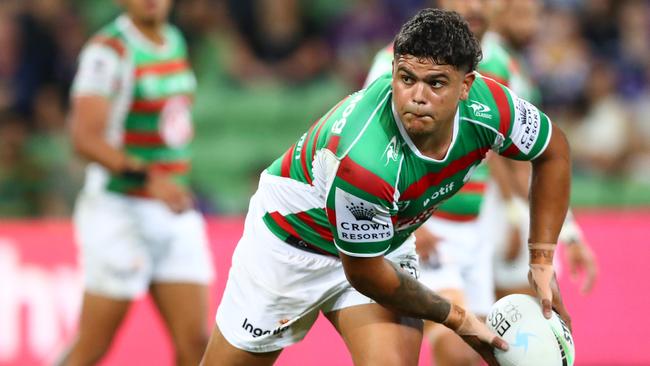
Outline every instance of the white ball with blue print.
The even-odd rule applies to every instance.
[[[557,314],[553,312],[551,319],[544,318],[541,307],[537,299],[527,295],[515,294],[506,296],[496,302],[492,307],[486,320],[487,327],[508,342],[510,347],[508,351],[495,350],[495,356],[501,366],[572,366],[575,359],[575,349],[572,335],[569,329]]]

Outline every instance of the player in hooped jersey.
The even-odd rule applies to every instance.
[[[65,365],[87,365],[97,363],[109,348],[113,338],[133,300],[149,291],[170,333],[178,365],[197,365],[207,342],[207,288],[213,273],[203,219],[192,207],[192,198],[188,189],[190,164],[189,143],[192,137],[191,104],[196,82],[187,60],[186,44],[178,29],[166,22],[172,0],[121,0],[125,12],[91,38],[82,51],[72,93],[71,130],[75,150],[91,162],[87,169],[86,181],[75,208],[74,221],[84,275],[84,293],[78,337],[61,363]]]
[[[425,8],[404,25],[395,39],[393,75],[382,76],[368,87],[344,99],[310,127],[305,134],[262,174],[257,192],[252,196],[243,235],[234,253],[227,285],[217,313],[216,324],[202,363],[208,365],[271,365],[284,348],[302,339],[322,311],[344,339],[356,365],[416,365],[422,337],[422,319],[442,323],[460,335],[494,366],[493,347],[508,348],[502,339],[489,332],[473,313],[440,297],[417,281],[418,263],[412,234],[440,204],[459,190],[490,149],[511,158],[533,161],[535,176],[532,186],[531,275],[548,318],[553,304],[566,317],[550,263],[568,202],[570,164],[567,142],[561,133],[541,111],[493,80],[482,78],[473,72],[480,58],[480,47],[463,20],[456,13]],[[490,106],[489,114],[477,119],[470,106],[473,100]]]
[[[477,314],[485,317],[494,299],[494,291],[491,253],[495,245],[499,250],[495,258],[497,265],[497,286],[504,282],[518,285],[516,292],[532,292],[527,282],[528,254],[525,249],[528,237],[527,198],[531,163],[490,156],[486,163],[479,166],[468,183],[453,197],[445,202],[416,234],[422,269],[420,281],[454,302],[466,305]],[[521,14],[503,14],[504,8],[529,8],[536,0],[508,1],[466,0],[439,0],[438,5],[444,9],[456,11],[466,19],[474,35],[482,41],[484,57],[478,67],[480,73],[511,87],[518,96],[538,101],[538,97],[521,67],[494,32],[486,32],[491,23],[505,24],[521,23],[514,33],[519,38],[531,33],[522,28],[536,20]],[[478,359],[448,330],[428,323],[425,329],[433,347],[433,357],[436,365],[463,365],[478,364]],[[568,214],[560,235],[560,242],[571,243],[565,250],[572,273],[584,268],[586,274],[583,289],[589,289],[595,276],[593,256],[581,237],[579,228]],[[390,72],[393,54],[391,45],[377,53],[366,82],[368,84],[384,73]],[[476,103],[476,114],[482,113],[482,107]]]

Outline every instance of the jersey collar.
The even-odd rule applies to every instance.
[[[127,14],[123,14],[118,17],[117,22],[120,28],[124,31],[128,38],[136,43],[140,47],[152,52],[159,54],[163,54],[169,51],[170,47],[170,41],[167,35],[167,30],[165,26],[163,29],[163,35],[164,43],[161,45],[156,44],[143,35],[134,24]]]
[[[391,106],[392,114],[401,136],[408,146],[413,153],[421,159],[432,162],[440,163],[446,161],[450,155],[450,153],[455,144],[457,137],[459,129],[459,110],[460,104],[457,110],[454,119],[452,136],[452,140],[449,146],[445,155],[442,159],[436,159],[426,156],[420,152],[413,142],[404,128],[403,123],[400,118],[396,110],[393,102],[391,100]]]

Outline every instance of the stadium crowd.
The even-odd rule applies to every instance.
[[[314,111],[361,87],[374,54],[392,38],[401,23],[421,7],[435,5],[429,0],[177,0],[172,21],[180,27],[188,41],[193,66],[199,83],[194,113],[197,132],[194,145],[195,163],[192,177],[203,209],[208,212],[242,212],[256,175],[319,114]],[[572,144],[576,184],[595,194],[575,197],[579,204],[622,204],[622,194],[608,202],[605,194],[613,186],[623,190],[650,185],[650,3],[643,0],[546,0],[540,34],[526,51],[527,60],[541,89],[543,107],[565,130]],[[66,130],[69,88],[76,68],[77,56],[86,39],[118,12],[112,1],[50,0],[3,0],[0,4],[0,217],[69,216],[82,180],[83,164],[73,156]],[[650,204],[646,189],[629,195],[629,202]]]

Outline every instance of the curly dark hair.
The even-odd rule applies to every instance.
[[[466,69],[470,72],[475,70],[482,57],[481,46],[470,30],[466,21],[456,12],[437,9],[423,9],[404,24],[394,39],[394,55],[396,60],[399,55],[411,55],[419,58],[431,60],[437,64],[454,66],[457,70]]]

